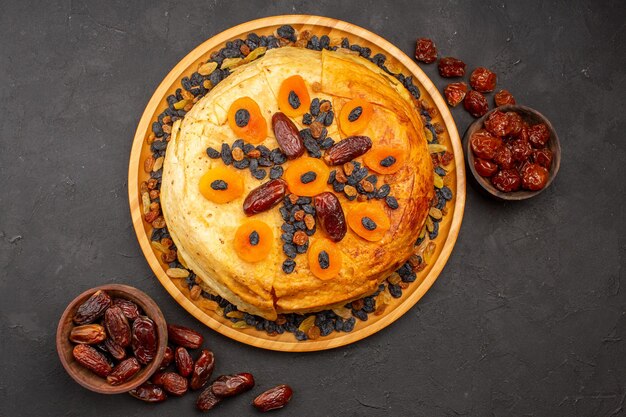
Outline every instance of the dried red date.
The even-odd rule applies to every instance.
[[[106,333],[104,327],[98,324],[86,324],[88,325],[76,326],[70,331],[69,340],[75,343],[86,344],[98,344],[106,339]]]
[[[551,150],[547,148],[536,150],[532,151],[532,158],[535,163],[545,168],[549,169],[551,166],[553,155]],[[530,145],[529,148],[530,150]]]
[[[438,69],[441,76],[446,78],[459,77],[464,76],[466,66],[464,62],[458,59],[451,57],[446,57],[440,59],[438,63]]]
[[[451,83],[446,86],[444,90],[444,94],[448,103],[452,107],[454,107],[461,103],[465,97],[468,89],[467,84],[463,82],[458,82],[456,83]]]
[[[529,143],[520,139],[510,142],[509,146],[512,154],[513,160],[518,162],[522,162],[528,159],[532,152],[532,149]]]
[[[207,383],[211,376],[215,365],[214,357],[213,353],[209,350],[203,349],[200,355],[194,364],[193,371],[191,379],[190,386],[192,390],[196,390],[200,389]]]
[[[313,201],[318,221],[323,229],[332,241],[337,242],[341,241],[344,237],[347,231],[347,225],[340,201],[338,199],[332,192],[324,192],[314,197]]]
[[[482,116],[487,113],[488,109],[488,104],[486,98],[480,93],[471,89],[466,95],[463,102],[465,109],[473,116],[477,118]]]
[[[338,142],[329,149],[324,156],[324,161],[329,165],[341,165],[350,161],[366,153],[372,146],[372,142],[370,138],[366,136],[350,136]]]
[[[510,192],[519,190],[521,186],[521,178],[517,170],[513,169],[509,169],[507,170],[501,170],[491,177],[491,181],[494,186],[501,191],[506,192]]]
[[[201,411],[207,411],[215,407],[219,403],[221,402],[221,398],[217,397],[212,391],[212,387],[209,387],[203,391],[199,396],[196,402],[196,407]]]
[[[287,385],[283,384],[270,389],[257,396],[253,401],[253,406],[263,413],[271,410],[283,408],[291,399],[294,391]]]
[[[505,113],[508,120],[508,134],[515,137],[519,136],[522,130],[524,124],[523,120],[519,114],[515,112],[509,112]]]
[[[131,357],[121,362],[113,368],[111,372],[107,377],[107,382],[112,385],[118,385],[123,383],[131,379],[141,368],[141,366],[135,357]]]
[[[184,347],[191,349],[195,349],[200,347],[203,342],[203,336],[197,332],[191,329],[182,326],[169,324],[167,325],[168,333],[168,338],[170,342],[176,345]]]
[[[494,162],[502,169],[509,169],[513,167],[514,160],[513,159],[512,153],[508,146],[502,145],[496,150],[494,157]]]
[[[187,350],[183,347],[177,347],[175,351],[175,362],[177,370],[180,375],[184,377],[188,377],[193,370],[193,360],[191,356]]]
[[[75,359],[79,364],[96,374],[102,377],[105,377],[110,374],[112,367],[106,357],[92,346],[83,344],[79,344],[74,347],[72,352]]]
[[[112,304],[119,307],[128,320],[135,320],[141,313],[141,312],[137,304],[129,300],[124,299],[120,298],[115,298],[112,300]]]
[[[172,372],[166,372],[161,376],[161,381],[163,389],[169,394],[176,396],[182,396],[187,392],[188,388],[188,383],[187,379],[176,373]]]
[[[496,110],[490,114],[484,122],[484,128],[495,136],[503,137],[509,134],[509,119],[506,114]]]
[[[470,84],[473,89],[481,93],[490,92],[494,90],[496,85],[496,74],[484,67],[477,67],[472,73],[470,77]]]
[[[498,170],[498,166],[496,163],[479,158],[474,158],[474,165],[476,172],[480,175],[484,177],[490,177],[495,174]]]
[[[150,379],[151,382],[156,385],[162,386],[163,384],[163,377],[165,374],[165,372],[161,371],[157,371],[159,372],[154,373]]]
[[[128,392],[130,395],[140,400],[151,403],[155,403],[164,401],[167,397],[163,389],[156,385],[148,383],[144,383],[135,389]]]
[[[281,201],[287,190],[287,184],[283,179],[280,178],[271,180],[250,191],[250,192],[243,202],[243,209],[245,214],[249,216],[266,211],[273,207]]]
[[[248,373],[239,373],[241,374],[227,375],[223,375],[219,377],[211,384],[212,393],[221,398],[234,396],[253,388],[255,383],[252,374]]]
[[[304,143],[295,124],[283,113],[277,112],[272,117],[272,125],[275,136],[279,146],[288,159],[294,159],[304,154],[305,150]]]
[[[471,149],[476,156],[483,159],[490,160],[494,158],[496,150],[502,145],[502,140],[494,136],[485,130],[481,129],[471,135],[470,142]]]
[[[145,365],[151,362],[156,357],[158,338],[157,331],[155,323],[149,318],[145,316],[140,316],[133,322],[131,342],[133,352],[138,361]]]
[[[171,347],[167,346],[164,355],[163,359],[159,367],[161,370],[166,368],[171,364],[174,359],[174,352]]]
[[[109,295],[104,291],[98,290],[86,301],[79,306],[73,318],[74,323],[78,325],[88,324],[94,321],[103,315],[107,309],[111,306],[112,301]]]
[[[548,128],[544,123],[540,123],[529,128],[529,141],[531,145],[535,148],[543,148],[549,140],[550,136],[550,132]]]
[[[415,59],[422,62],[427,63],[431,63],[435,61],[437,57],[437,50],[435,45],[431,39],[425,38],[421,38],[416,41],[415,55]]]
[[[110,338],[118,345],[124,348],[130,344],[131,338],[131,329],[128,320],[119,306],[112,306],[106,310],[104,318],[105,327]]]
[[[494,100],[495,104],[497,107],[505,105],[515,105],[516,103],[515,99],[514,98],[511,93],[507,90],[501,90],[494,95]]]
[[[540,190],[545,187],[548,180],[549,174],[548,170],[542,166],[535,164],[530,163],[525,165],[522,169],[522,187],[528,190],[535,191]]]
[[[112,339],[108,338],[104,341],[104,345],[106,349],[111,356],[118,361],[125,359],[127,355],[125,349],[117,344],[112,340]]]

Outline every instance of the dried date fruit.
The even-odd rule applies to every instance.
[[[465,97],[468,90],[467,84],[463,82],[458,82],[456,83],[451,83],[446,86],[444,90],[444,94],[448,103],[452,107],[454,107],[461,103]]]
[[[512,155],[514,161],[518,162],[522,162],[528,159],[532,153],[532,149],[529,143],[520,139],[509,142],[511,143],[509,145]]]
[[[164,390],[169,394],[176,396],[182,396],[187,392],[188,388],[188,383],[187,379],[176,373],[172,372],[165,372],[160,379],[161,384]]]
[[[478,67],[471,73],[470,78],[470,84],[473,89],[481,93],[490,92],[494,90],[496,85],[496,74],[484,67]]]
[[[172,348],[168,346],[167,346],[164,354],[163,359],[159,367],[160,371],[166,368],[171,364],[174,359],[174,352]]]
[[[142,314],[137,304],[129,300],[124,299],[120,298],[115,298],[112,300],[112,304],[119,307],[128,320],[134,320],[141,314]]]
[[[521,186],[521,178],[517,170],[513,169],[509,169],[507,170],[501,170],[491,177],[491,181],[494,186],[501,191],[506,192],[510,192],[519,190]]]
[[[494,162],[502,169],[509,169],[513,167],[514,162],[513,158],[512,153],[509,147],[502,144],[496,151],[494,158]]]
[[[215,365],[214,355],[211,351],[207,349],[203,349],[200,355],[193,366],[193,370],[191,378],[190,386],[192,390],[197,390],[202,388],[207,383],[211,376]]]
[[[335,242],[338,242],[342,240],[346,234],[347,230],[347,225],[344,213],[340,202],[336,196],[330,192],[324,192],[314,197],[313,201],[317,218],[321,226],[331,240]]]
[[[438,63],[438,69],[441,76],[447,78],[457,77],[461,77],[465,75],[466,64],[462,61],[453,57],[446,57],[440,59]]]
[[[498,170],[498,166],[496,163],[479,158],[474,158],[474,165],[476,172],[480,175],[484,177],[490,177],[495,174]]]
[[[494,100],[495,104],[497,107],[505,105],[513,105],[517,104],[512,94],[507,90],[502,89],[494,95]]]
[[[212,387],[209,387],[203,391],[199,396],[196,402],[196,407],[201,411],[206,411],[210,410],[216,406],[217,404],[221,402],[221,398],[217,397],[212,391]]]
[[[151,403],[155,403],[164,401],[167,397],[163,389],[155,384],[145,383],[134,389],[128,392],[130,395],[140,400]]]
[[[119,306],[112,306],[105,311],[104,322],[108,335],[115,343],[124,348],[130,344],[131,338],[131,330],[127,319],[123,312]]]
[[[492,160],[494,158],[496,150],[502,145],[502,140],[494,136],[485,130],[481,129],[471,135],[470,140],[470,146],[472,151],[477,157],[488,160]]]
[[[98,290],[83,303],[78,308],[73,318],[74,323],[78,325],[88,324],[94,321],[103,315],[107,308],[111,307],[112,301],[108,293],[102,290]]]
[[[416,40],[415,56],[415,60],[423,62],[428,64],[435,61],[437,57],[437,51],[436,47],[434,43],[431,39],[425,38],[421,38]]]
[[[145,365],[151,362],[156,355],[157,350],[158,338],[156,326],[154,322],[149,318],[145,316],[140,316],[133,322],[132,329],[131,345],[135,356],[139,361],[141,363]]]
[[[338,142],[329,149],[324,156],[324,161],[329,165],[341,165],[353,160],[353,159],[366,153],[372,146],[372,142],[370,138],[366,136],[350,136]]]
[[[121,362],[113,368],[111,372],[107,377],[107,382],[112,385],[119,385],[131,379],[141,368],[141,366],[135,357],[131,357]]]
[[[114,342],[112,339],[109,338],[104,341],[104,345],[106,349],[112,357],[118,361],[120,361],[126,358],[127,354],[125,349]]]
[[[535,163],[548,169],[551,167],[553,156],[552,151],[547,148],[536,150],[532,151],[532,158]],[[530,150],[530,145],[529,148]]]
[[[522,177],[522,187],[528,190],[535,191],[540,190],[545,187],[549,177],[549,173],[547,169],[540,165],[536,164],[529,163],[524,166],[521,171]]]
[[[82,344],[78,344],[73,349],[73,355],[76,361],[81,365],[96,374],[102,377],[105,377],[110,374],[112,367],[104,354],[98,351],[93,346]]]
[[[250,192],[243,202],[243,209],[245,214],[249,216],[266,211],[273,207],[281,201],[287,190],[287,184],[283,179],[280,178],[271,180],[250,191]]]
[[[167,326],[168,332],[168,337],[170,342],[176,345],[184,347],[191,349],[195,349],[200,347],[203,342],[203,336],[197,332],[191,329],[187,328],[183,326],[168,324]]]
[[[484,128],[495,136],[503,137],[509,134],[509,119],[505,113],[495,110],[490,114],[484,122]]]
[[[508,120],[508,134],[515,137],[519,136],[522,130],[524,123],[522,117],[518,113],[514,112],[505,113]]]
[[[177,347],[174,354],[176,367],[179,374],[184,377],[188,377],[193,370],[193,360],[186,348],[182,347]]]
[[[97,344],[105,340],[107,335],[106,334],[104,327],[98,324],[89,324],[85,325],[77,326],[70,331],[69,340],[75,343],[86,344]]]
[[[163,384],[163,377],[165,374],[165,372],[161,371],[157,371],[159,372],[155,372],[150,379],[151,382],[156,385],[162,386]]]
[[[487,113],[488,109],[488,104],[486,99],[483,94],[473,90],[470,90],[466,95],[463,102],[465,109],[473,116],[477,118],[482,116]]]
[[[540,123],[541,124],[534,125],[529,128],[529,141],[531,145],[535,148],[543,148],[549,140],[550,136],[550,132],[546,124]]]
[[[288,159],[294,159],[304,154],[305,150],[303,139],[300,137],[298,129],[294,123],[283,113],[277,112],[272,117],[272,125],[275,136],[279,146]]]
[[[239,373],[241,374],[227,375],[223,375],[219,377],[211,384],[212,393],[221,398],[234,396],[253,388],[255,383],[252,374],[248,373]]]
[[[283,408],[291,399],[293,395],[293,390],[288,385],[282,384],[284,385],[279,385],[264,392],[258,396],[253,401],[253,406],[263,413],[271,410]]]

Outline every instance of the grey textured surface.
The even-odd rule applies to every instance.
[[[283,354],[243,346],[208,329],[203,331],[218,360],[217,373],[249,371],[257,375],[258,391],[276,383],[290,383],[297,392],[291,405],[277,415],[318,416],[626,416],[626,289],[622,289],[626,249],[625,182],[626,9],[622,1],[588,2],[541,1],[533,2],[385,1],[216,2],[204,1],[34,2],[0,1],[0,210],[0,416],[195,415],[191,396],[150,407],[125,395],[109,397],[88,392],[70,380],[59,363],[54,346],[55,324],[68,301],[83,290],[103,283],[122,282],[139,287],[155,298],[170,321],[200,327],[158,284],[141,255],[130,221],[126,185],[127,165],[133,132],[150,95],[169,70],[190,50],[209,37],[233,25],[258,17],[288,13],[319,14],[347,20],[378,33],[410,54],[416,36],[432,36],[442,54],[462,57],[471,68],[482,64],[497,71],[500,87],[509,88],[520,102],[547,114],[561,137],[563,152],[561,171],[552,187],[536,199],[512,204],[491,201],[469,186],[465,218],[456,248],[440,278],[419,304],[392,326],[352,346],[313,354]],[[250,393],[224,404],[214,415],[251,415]],[[462,133],[472,119],[460,108],[452,112]],[[445,85],[433,65],[423,67],[441,89]]]

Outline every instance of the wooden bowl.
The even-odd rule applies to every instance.
[[[104,394],[115,394],[124,393],[137,387],[149,379],[158,368],[164,356],[168,341],[167,326],[163,314],[154,301],[143,292],[133,287],[119,284],[110,284],[90,289],[82,293],[69,304],[63,313],[58,325],[56,337],[56,345],[60,360],[69,375],[82,386],[92,391]],[[79,306],[98,290],[104,290],[113,298],[123,298],[134,302],[143,310],[144,314],[153,320],[157,326],[158,336],[158,345],[156,357],[148,366],[144,366],[133,378],[123,384],[114,386],[109,384],[106,380],[80,365],[73,357],[72,350],[76,344],[69,340],[70,331],[75,326],[72,319]]]
[[[544,115],[533,109],[525,106],[517,105],[504,105],[491,110],[483,116],[472,123],[469,127],[464,136],[464,146],[467,157],[467,163],[477,183],[487,192],[498,199],[502,200],[513,201],[524,200],[535,196],[547,189],[554,179],[559,171],[561,155],[561,149],[559,140],[555,130],[550,122]],[[485,120],[496,110],[503,112],[507,112],[512,111],[518,113],[522,119],[532,125],[540,123],[545,123],[549,130],[550,136],[546,146],[553,152],[553,158],[551,166],[549,170],[549,177],[545,187],[540,190],[535,191],[523,190],[511,192],[503,192],[494,187],[489,179],[482,176],[477,173],[474,166],[474,155],[470,147],[470,139],[473,133],[482,128]]]
[[[458,236],[464,212],[466,189],[463,149],[455,123],[445,101],[434,84],[413,60],[391,43],[370,31],[344,21],[325,17],[306,15],[284,15],[264,18],[247,22],[224,31],[207,40],[192,51],[179,62],[164,79],[154,93],[146,107],[137,128],[130,154],[128,188],[130,209],[135,232],[144,255],[159,281],[178,303],[201,322],[218,332],[237,341],[265,349],[294,352],[315,351],[334,348],[358,341],[381,330],[399,318],[418,302],[433,284],[446,264]],[[234,328],[231,321],[206,306],[202,297],[194,301],[184,279],[170,278],[165,271],[169,266],[161,260],[161,253],[152,246],[150,239],[152,228],[143,218],[140,185],[150,177],[144,170],[144,160],[151,154],[145,138],[150,134],[152,122],[167,106],[166,98],[178,88],[183,77],[190,76],[213,52],[222,48],[227,41],[244,37],[252,31],[259,35],[270,35],[283,24],[290,24],[298,31],[307,30],[318,36],[327,35],[332,39],[347,37],[349,41],[371,49],[371,54],[384,53],[387,57],[386,66],[411,77],[421,92],[421,100],[437,111],[431,122],[440,124],[444,131],[438,135],[440,143],[446,146],[454,156],[448,175],[453,198],[446,206],[448,213],[440,223],[439,235],[435,240],[436,248],[427,267],[418,273],[417,280],[404,290],[401,298],[393,299],[382,315],[370,314],[366,322],[358,321],[352,333],[335,332],[315,340],[297,341],[293,334],[287,332],[273,336],[253,328]]]

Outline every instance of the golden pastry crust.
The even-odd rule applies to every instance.
[[[321,52],[298,48],[281,48],[268,51],[265,57],[239,68],[197,103],[181,123],[175,123],[166,155],[161,192],[161,203],[170,234],[187,265],[203,282],[203,286],[227,299],[244,311],[274,320],[279,313],[317,311],[357,299],[374,292],[381,281],[407,260],[426,218],[433,193],[433,169],[421,122],[411,97],[401,84],[364,59],[347,54],[325,50]],[[280,239],[282,220],[277,208],[254,216],[274,229],[274,248],[266,259],[255,263],[242,262],[234,251],[232,240],[236,229],[247,218],[242,211],[242,202],[249,191],[264,182],[254,179],[247,170],[236,171],[244,177],[244,196],[225,204],[215,204],[203,198],[198,189],[199,178],[209,169],[223,162],[207,158],[205,150],[210,146],[219,150],[223,142],[230,144],[237,139],[226,123],[226,115],[231,102],[242,96],[248,96],[256,100],[270,127],[272,114],[279,110],[276,95],[282,80],[294,74],[302,76],[312,96],[331,100],[336,114],[349,99],[360,97],[371,102],[374,109],[372,118],[364,134],[372,139],[373,147],[386,146],[402,149],[406,156],[405,165],[393,175],[378,175],[378,186],[388,183],[399,204],[398,210],[390,210],[382,200],[370,200],[367,204],[378,204],[390,218],[391,227],[381,241],[367,242],[349,229],[345,238],[337,244],[343,256],[343,265],[337,277],[323,281],[311,274],[305,254],[296,257],[297,266],[293,273],[287,275],[280,269],[285,257]],[[263,144],[271,149],[278,146],[270,128]],[[337,140],[341,138],[336,122],[328,128],[330,136]],[[356,203],[339,195],[345,213]],[[320,83],[322,92],[311,93],[311,84]],[[310,238],[311,242],[323,235],[320,230]],[[302,128],[301,117],[293,121]]]

